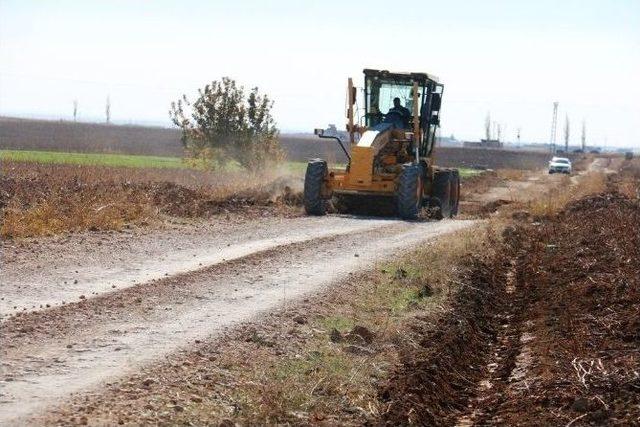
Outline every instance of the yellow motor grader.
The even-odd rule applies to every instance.
[[[304,207],[308,215],[325,215],[330,200],[335,197],[350,200],[346,205],[366,204],[381,197],[392,202],[398,215],[405,219],[415,219],[423,208],[429,208],[438,219],[457,215],[460,191],[460,177],[457,169],[437,168],[434,163],[434,149],[437,129],[440,123],[440,111],[444,87],[435,76],[424,73],[402,73],[383,70],[364,69],[364,113],[356,124],[354,115],[357,93],[352,81],[349,77],[347,95],[347,130],[349,141],[348,149],[337,135],[330,135],[322,129],[316,129],[315,134],[322,138],[331,138],[336,140],[348,158],[346,167],[329,169],[325,160],[313,158],[307,166],[304,188]]]

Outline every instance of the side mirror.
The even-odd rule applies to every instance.
[[[317,129],[314,129],[314,134],[318,136],[323,136],[324,134],[324,129],[319,128],[315,128]]]
[[[437,93],[433,93],[432,95],[431,108],[432,111],[439,111],[441,107],[441,94]]]

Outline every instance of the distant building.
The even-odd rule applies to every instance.
[[[503,143],[496,139],[481,139],[479,142],[475,141],[465,141],[463,144],[464,147],[471,148],[503,148]]]
[[[449,137],[442,137],[440,136],[436,138],[436,142],[437,146],[452,147],[461,147],[462,145],[462,141],[457,140],[453,135]]]

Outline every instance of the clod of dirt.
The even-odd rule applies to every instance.
[[[417,296],[422,299],[427,298],[433,295],[433,293],[434,293],[432,288],[429,284],[425,284],[418,292]]]
[[[511,226],[506,226],[502,232],[502,236],[503,238],[506,242],[510,242],[517,238],[518,237],[518,233],[517,233],[515,228]]]
[[[142,383],[145,387],[149,387],[152,384],[156,382],[156,380],[152,378],[146,378]]]
[[[482,206],[480,214],[485,214],[485,215],[493,213],[497,211],[501,206],[506,205],[513,203],[513,201],[509,200],[501,199],[497,199],[499,200],[492,201]]]
[[[375,339],[375,334],[367,328],[363,326],[357,325],[344,337],[349,342],[354,342],[360,341],[364,343],[369,344]]]
[[[525,221],[529,220],[531,216],[530,212],[526,211],[517,211],[512,213],[512,219],[513,219],[517,221]]]
[[[295,323],[300,324],[304,324],[308,323],[306,316],[301,315],[297,315],[299,316],[296,316],[292,319]]]
[[[576,399],[573,404],[572,403],[571,409],[577,412],[584,413],[588,411],[589,402],[586,398],[582,397],[581,397],[577,399]]]
[[[341,342],[343,338],[341,333],[335,328],[333,328],[330,333],[330,338],[331,342],[337,343]]]

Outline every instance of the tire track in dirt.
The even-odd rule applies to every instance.
[[[365,268],[404,249],[453,231],[474,225],[475,221],[445,221],[434,223],[411,223],[396,221],[382,221],[380,227],[293,243],[195,271],[139,285],[61,307],[15,316],[3,324],[2,339],[2,389],[0,399],[0,424],[15,424],[76,392],[97,386],[107,380],[125,375],[197,340],[213,337],[228,328],[310,293],[323,289],[354,271]]]
[[[516,259],[510,259],[509,268],[505,276],[505,311],[495,314],[499,327],[495,341],[487,342],[488,356],[484,369],[485,375],[477,384],[474,394],[467,406],[467,410],[455,422],[455,427],[470,427],[476,425],[494,425],[500,423],[500,419],[495,417],[495,408],[488,404],[488,398],[503,393],[508,384],[516,377],[518,367],[522,373],[526,368],[521,347],[524,335],[521,331],[521,320],[522,304],[515,295],[517,283],[516,274]],[[522,359],[519,365],[517,359]]]

